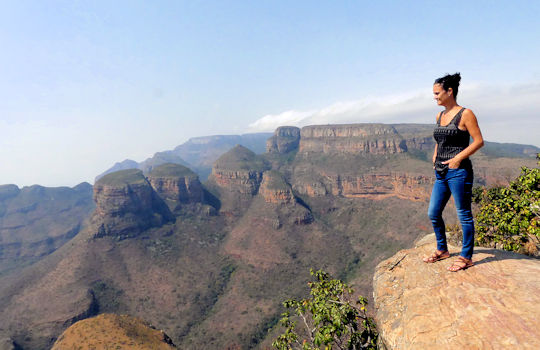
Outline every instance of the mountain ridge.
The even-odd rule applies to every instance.
[[[377,263],[411,244],[418,236],[429,232],[429,221],[425,213],[432,180],[432,167],[425,155],[432,151],[424,137],[427,130],[415,134],[409,126],[387,127],[381,129],[396,140],[389,148],[376,143],[374,135],[354,136],[367,141],[374,153],[356,152],[358,143],[345,150],[347,136],[331,131],[350,127],[366,130],[365,126],[328,126],[331,137],[316,136],[325,152],[300,152],[301,131],[292,128],[279,130],[261,145],[268,148],[266,154],[258,154],[241,145],[223,152],[215,162],[209,179],[201,184],[194,172],[177,164],[158,164],[146,174],[139,170],[124,170],[105,176],[96,182],[93,191],[96,208],[91,219],[82,224],[80,232],[54,252],[16,275],[0,276],[0,329],[22,349],[50,347],[64,329],[79,320],[103,313],[120,313],[140,317],[164,330],[181,348],[264,348],[269,346],[284,299],[302,295],[310,268],[321,268],[355,285],[358,291],[369,296],[372,290],[371,277]],[[480,164],[488,170],[515,172],[502,157],[496,169],[488,156]],[[447,213],[448,224],[457,222],[455,214]],[[515,162],[525,164],[533,159],[516,158]],[[496,180],[481,175],[480,179],[486,183]],[[399,135],[398,128],[408,131]],[[14,190],[11,186],[6,192],[12,194]]]

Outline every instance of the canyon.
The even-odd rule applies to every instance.
[[[158,153],[151,161],[117,163],[128,169],[107,172],[92,186],[82,186],[91,204],[88,208],[81,201],[71,207],[87,214],[78,217],[76,234],[39,258],[0,277],[0,337],[23,349],[50,348],[63,331],[80,320],[107,313],[125,314],[140,318],[163,330],[178,347],[190,349],[267,348],[277,331],[275,325],[282,310],[281,301],[304,294],[310,268],[322,268],[354,285],[358,292],[369,297],[373,291],[372,277],[377,265],[430,231],[426,210],[433,178],[430,160],[433,145],[427,127],[408,124],[356,124],[280,128],[272,135],[242,136],[242,140],[256,141],[259,153],[243,145],[230,145],[231,138],[219,136],[191,140],[188,146]],[[492,183],[518,172],[513,166],[536,164],[524,147],[510,147],[504,158],[480,153],[476,158],[482,169],[476,183]],[[0,203],[7,203],[25,189],[0,187]],[[456,223],[455,214],[447,213],[448,224]],[[212,168],[199,170],[212,159]],[[190,170],[189,163],[200,164]],[[194,149],[201,152],[197,161]]]

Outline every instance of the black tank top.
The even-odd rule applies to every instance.
[[[448,169],[448,164],[443,164],[441,163],[454,157],[462,151],[469,145],[470,139],[470,135],[468,131],[464,131],[458,128],[464,109],[463,107],[446,126],[441,126],[440,122],[442,118],[442,111],[437,121],[437,125],[434,130],[434,138],[437,143],[437,153],[435,163],[435,169],[440,172],[446,172]],[[465,158],[460,164],[460,168],[467,168],[472,169],[472,164],[469,158]]]

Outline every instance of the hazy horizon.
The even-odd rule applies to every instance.
[[[0,161],[0,184],[70,186],[86,181],[92,183],[95,176],[124,159],[142,161],[159,151],[172,149],[193,137],[221,134],[239,134],[274,130],[276,126],[343,123],[432,123],[439,108],[432,99],[433,80],[447,73],[461,72],[462,78],[458,102],[476,113],[485,139],[494,142],[529,144],[540,147],[540,117],[540,49],[537,45],[540,29],[536,16],[540,11],[540,3],[525,1],[512,2],[456,1],[435,6],[427,1],[401,3],[393,1],[367,2],[257,2],[233,1],[136,3],[129,1],[84,3],[67,1],[42,2],[30,0],[3,4],[0,13],[0,75]]]

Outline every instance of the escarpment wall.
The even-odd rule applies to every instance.
[[[401,173],[372,174],[354,175],[345,175],[322,172],[319,179],[311,181],[303,181],[299,179],[293,185],[294,190],[300,194],[315,197],[329,195],[348,197],[363,197],[377,199],[393,196],[414,201],[421,200],[427,200],[430,194],[429,187],[434,182],[432,178],[424,175]]]
[[[278,127],[275,132],[274,135],[267,140],[266,149],[267,153],[277,153],[284,154],[297,149],[299,145],[300,137],[300,130],[298,127],[285,126],[281,127]]]
[[[301,129],[299,148],[299,153],[309,153],[314,152],[327,154],[338,153],[349,153],[360,154],[364,153],[375,154],[389,154],[406,152],[407,150],[405,141],[403,139],[392,126],[380,124],[354,124],[350,125],[307,126]]]
[[[159,226],[173,218],[164,201],[157,195],[148,181],[143,175],[141,171],[132,169],[106,175],[94,185],[94,200],[96,204],[96,209],[92,217],[92,223],[96,226],[97,232],[94,237],[110,236],[125,237],[135,236],[146,229],[153,226]]]
[[[183,203],[199,203],[203,201],[203,189],[198,177],[150,177],[149,175],[148,179],[152,187],[158,194],[163,199],[171,201],[177,201]]]
[[[231,192],[235,192],[248,195],[255,195],[258,191],[262,179],[263,173],[262,171],[248,170],[233,170],[212,168],[212,176],[217,185]]]

